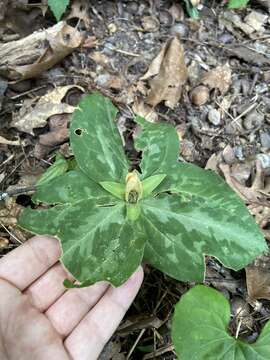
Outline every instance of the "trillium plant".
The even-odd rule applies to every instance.
[[[109,281],[114,287],[124,283],[144,260],[173,278],[183,281],[203,282],[205,269],[205,255],[212,255],[227,267],[236,270],[243,268],[257,256],[267,249],[263,236],[243,202],[218,175],[188,163],[178,162],[179,140],[176,130],[170,125],[165,123],[153,124],[140,117],[134,118],[141,130],[135,141],[135,148],[142,153],[142,159],[138,170],[131,169],[123,148],[122,141],[115,122],[117,110],[108,98],[96,93],[83,98],[73,115],[70,128],[70,140],[76,163],[71,166],[61,166],[62,174],[53,176],[50,167],[38,186],[32,200],[39,205],[37,209],[25,208],[19,220],[20,226],[36,234],[50,234],[59,239],[62,247],[61,262],[80,284],[74,285],[66,279],[65,286],[87,286],[101,280]]]

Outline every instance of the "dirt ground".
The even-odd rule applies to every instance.
[[[0,201],[0,257],[27,240],[29,235],[17,227],[16,220],[22,208],[32,204],[29,190],[54,159],[57,151],[67,158],[72,156],[68,142],[68,127],[71,113],[82,96],[88,92],[99,91],[110,98],[119,109],[118,126],[128,154],[136,167],[140,155],[134,151],[133,138],[138,132],[132,116],[137,112],[152,122],[162,121],[171,123],[176,127],[181,143],[179,158],[218,172],[246,203],[268,240],[270,239],[270,97],[270,1],[254,1],[244,10],[228,11],[226,1],[204,0],[198,5],[200,20],[188,18],[181,1],[154,0],[144,1],[88,1],[74,0],[63,18],[66,26],[58,29],[59,43],[50,43],[49,31],[57,22],[47,9],[46,1],[0,1],[0,191],[17,191],[17,195]],[[145,264],[145,280],[140,292],[117,332],[105,349],[100,359],[176,359],[170,336],[171,318],[175,304],[184,292],[195,284],[176,281]],[[270,260],[266,254],[244,270],[237,272],[226,269],[213,258],[206,258],[206,272],[205,283],[221,291],[232,305],[231,334],[239,330],[239,337],[251,342],[256,339],[263,325],[270,317]],[[47,35],[41,41],[31,37],[31,45],[23,43],[17,54],[4,51],[3,45],[31,36],[38,30]],[[40,52],[30,54],[35,40]]]

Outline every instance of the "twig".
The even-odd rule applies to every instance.
[[[7,233],[19,243],[22,244],[22,240],[21,242],[15,235],[11,233],[5,225],[0,221],[0,225],[5,229]]]
[[[142,329],[136,340],[133,345],[128,354],[126,358],[128,360],[132,354],[135,349],[135,348],[143,335],[146,330],[147,329]]]
[[[4,192],[0,192],[0,201],[6,199],[8,197],[17,196],[17,195],[36,191],[36,186],[32,186],[32,187],[19,188],[12,190]]]

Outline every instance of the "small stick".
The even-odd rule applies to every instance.
[[[36,186],[31,186],[33,187],[18,188],[13,190],[2,192],[0,192],[0,201],[5,199],[9,197],[17,196],[17,195],[36,191]]]

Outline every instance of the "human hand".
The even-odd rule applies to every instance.
[[[0,261],[0,348],[1,360],[71,360],[92,360],[97,359],[104,346],[113,334],[128,308],[137,294],[143,279],[143,271],[140,267],[125,284],[118,288],[113,288],[106,283],[101,282],[87,288],[66,290],[62,284],[65,277],[71,279],[59,262],[61,249],[57,240],[53,238],[44,236],[36,236],[4,257]]]

